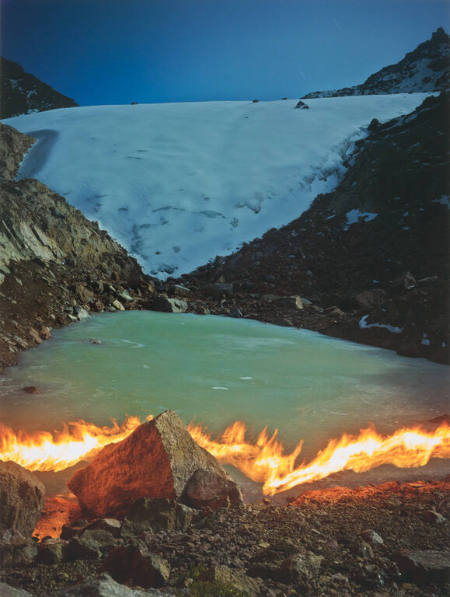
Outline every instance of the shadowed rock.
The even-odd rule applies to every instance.
[[[208,508],[213,510],[231,505],[236,505],[242,503],[242,497],[239,489],[233,481],[223,476],[211,471],[203,470],[197,470],[189,480],[186,486],[183,499],[187,504],[195,508],[202,509]]]
[[[50,595],[53,597],[141,597],[169,597],[176,594],[165,592],[163,593],[156,589],[150,590],[132,589],[116,582],[108,574],[104,574],[98,578],[90,579],[85,582],[77,584],[71,587],[62,589]],[[11,597],[16,597],[15,593],[11,593]],[[23,593],[18,593],[17,597],[21,597]],[[24,592],[23,596],[31,594]]]
[[[167,583],[170,573],[170,565],[166,560],[155,554],[153,554],[144,549],[133,546],[117,547],[108,557],[104,564],[104,569],[111,574],[114,579],[121,583],[129,582],[128,583],[146,588],[155,587],[160,587]]]
[[[24,535],[31,535],[41,514],[43,506],[45,489],[43,484],[30,472],[14,462],[0,462],[0,531],[9,529],[20,532]]]
[[[153,420],[138,427],[131,435],[121,442],[106,446],[92,461],[86,468],[79,471],[69,480],[68,486],[77,497],[83,509],[96,516],[123,515],[134,501],[140,498],[166,498],[170,500],[179,499],[183,494],[187,483],[196,471],[205,470],[227,481],[230,492],[242,499],[236,486],[211,454],[196,444],[178,416],[173,411],[166,411]]]

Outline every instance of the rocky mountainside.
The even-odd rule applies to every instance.
[[[367,138],[358,142],[343,179],[334,192],[317,197],[310,208],[287,226],[269,231],[231,256],[220,258],[182,278],[178,281],[188,286],[194,296],[203,300],[212,312],[254,318],[276,323],[319,330],[327,334],[393,349],[408,356],[423,356],[439,362],[448,362],[448,244],[449,204],[448,115],[450,108],[449,94],[443,93],[438,97],[430,97],[412,113],[381,124],[375,120],[370,124]]]
[[[32,112],[50,110],[50,109],[72,107],[78,105],[74,100],[60,93],[31,74],[25,72],[20,65],[0,56],[0,118],[6,118]]]
[[[438,28],[432,35],[431,39],[420,44],[414,51],[410,52],[398,63],[385,67],[373,74],[362,84],[337,90],[317,91],[305,95],[303,99],[357,95],[375,95],[432,91],[440,91],[450,88],[450,39],[443,28]]]
[[[14,176],[23,155],[33,140],[8,126],[0,124],[0,366],[15,363],[18,352],[49,337],[51,327],[58,327],[87,315],[88,311],[119,310],[126,308],[139,308],[154,291],[153,281],[143,274],[137,262],[117,243],[95,223],[88,221],[81,212],[71,206],[60,196],[38,181],[31,179],[15,181]]]

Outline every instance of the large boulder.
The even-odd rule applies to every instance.
[[[0,531],[12,530],[17,531],[25,536],[31,535],[41,515],[44,502],[45,489],[43,484],[30,472],[21,466],[11,461],[6,462],[0,461]]]
[[[197,445],[178,416],[173,411],[166,411],[154,419],[141,425],[129,436],[121,442],[106,446],[92,461],[87,467],[75,473],[68,483],[69,488],[77,497],[82,508],[90,514],[97,516],[117,515],[122,517],[134,501],[140,498],[164,498],[174,500],[182,498],[189,480],[199,470],[207,471],[227,481],[232,501],[241,503],[242,499],[236,485],[228,476],[213,456]]]
[[[164,294],[160,294],[154,297],[152,306],[153,310],[162,312],[181,313],[185,313],[188,309],[188,304],[186,301],[179,298],[169,298]]]

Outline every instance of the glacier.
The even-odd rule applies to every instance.
[[[162,279],[191,271],[219,255],[226,255],[272,228],[287,224],[308,208],[317,194],[332,191],[345,170],[343,163],[354,147],[354,142],[367,134],[367,126],[373,118],[384,121],[413,111],[429,93],[324,98],[306,101],[310,110],[294,110],[297,100],[283,100],[267,102],[235,101],[149,104],[63,108],[6,119],[4,123],[37,138],[18,171],[18,178],[35,177],[62,195],[89,218],[96,221],[137,258],[145,271]]]

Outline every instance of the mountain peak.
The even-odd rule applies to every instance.
[[[38,112],[58,108],[73,107],[78,105],[74,100],[60,93],[33,75],[24,71],[23,67],[19,64],[0,56],[0,118],[6,118],[32,112]]]
[[[318,91],[307,94],[301,99],[311,99],[323,97],[333,97],[359,95],[376,95],[405,93],[441,91],[450,88],[450,38],[443,28],[439,27],[432,35],[430,39],[420,44],[412,51],[406,54],[402,60],[395,64],[387,66],[369,76],[363,84],[336,90]]]
[[[431,39],[433,41],[446,41],[450,40],[448,35],[445,31],[443,27],[440,27],[433,32]]]

